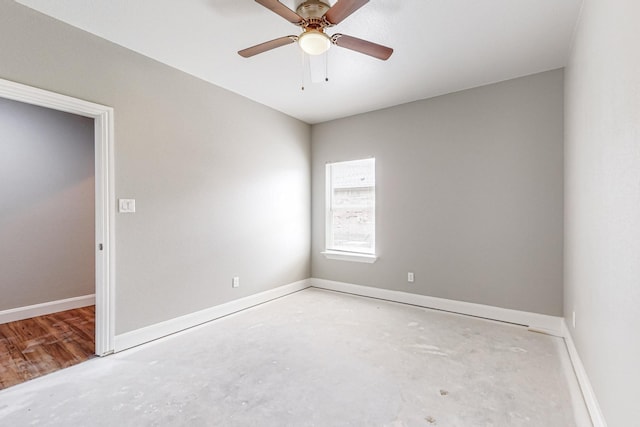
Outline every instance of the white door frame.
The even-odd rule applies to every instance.
[[[115,239],[114,235],[115,201],[113,175],[114,112],[113,108],[2,79],[0,79],[0,97],[92,118],[94,119],[95,148],[95,249],[95,259],[96,281],[95,285],[96,305],[95,353],[100,357],[114,352],[115,321]]]

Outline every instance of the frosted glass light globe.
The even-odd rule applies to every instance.
[[[319,55],[325,52],[330,48],[331,44],[331,40],[327,35],[320,31],[313,29],[305,31],[302,35],[299,36],[298,42],[302,50],[306,53],[310,55]]]

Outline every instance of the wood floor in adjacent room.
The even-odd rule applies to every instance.
[[[8,323],[0,324],[0,390],[61,369],[83,362],[94,356],[95,340],[95,306],[85,307]]]

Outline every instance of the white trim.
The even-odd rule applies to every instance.
[[[114,220],[115,216],[114,173],[113,161],[114,155],[114,112],[113,108],[6,80],[0,78],[0,97],[92,118],[94,119],[95,138],[96,224],[96,245],[103,244],[103,251],[96,250],[96,295],[96,332],[95,353],[100,356],[108,354],[113,351],[113,340],[115,328],[115,264],[115,249]]]
[[[562,320],[563,334],[570,359],[588,411],[594,427],[607,427],[607,424],[583,364],[574,343],[568,326],[565,319]]]
[[[104,243],[103,251],[96,250],[96,332],[95,351],[97,355],[101,356],[112,353],[114,349],[115,321],[115,215],[114,154],[114,110],[106,106],[102,114],[95,116],[94,124],[96,145],[96,152],[100,149],[100,155],[96,155],[96,177],[101,176],[102,180],[96,180],[96,244]]]
[[[237,312],[310,287],[309,278],[293,283],[245,297],[172,319],[115,336],[115,351],[117,352],[131,348],[199,325]]]
[[[11,309],[0,311],[0,324],[32,318],[33,317],[46,315],[59,312],[83,307],[90,306],[95,304],[95,294],[70,298]]]
[[[83,116],[94,118],[102,115],[107,109],[112,111],[112,108],[49,91],[6,80],[0,78],[0,97],[14,100],[30,104],[53,109]]]
[[[334,251],[330,250],[327,250],[320,253],[328,259],[336,260],[357,262],[366,263],[373,263],[377,260],[377,256],[372,254],[357,253],[351,252]]]
[[[334,163],[326,163],[325,166],[325,222],[324,220],[325,228],[325,248],[333,247],[332,219],[331,208],[332,201],[331,180],[331,165]]]
[[[321,279],[311,278],[311,286],[319,288],[386,300],[456,313],[527,326],[535,330],[562,337],[562,318],[558,317],[479,304],[446,299],[410,293]]]

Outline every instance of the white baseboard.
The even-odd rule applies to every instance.
[[[563,319],[562,324],[563,330],[563,334],[571,362],[581,390],[589,414],[594,427],[607,427],[607,425],[585,369],[583,364],[580,358],[574,343],[568,326],[565,319]]]
[[[95,294],[48,302],[1,311],[0,312],[0,324],[11,322],[54,313],[93,305],[95,304]]]
[[[115,352],[125,350],[199,325],[269,301],[310,287],[309,279],[306,279],[239,299],[152,325],[129,332],[115,336]]]
[[[311,278],[311,286],[323,289],[338,291],[363,296],[370,297],[456,313],[523,325],[539,331],[562,337],[562,318],[558,317],[491,306],[427,296],[404,292],[339,282],[322,279]]]

